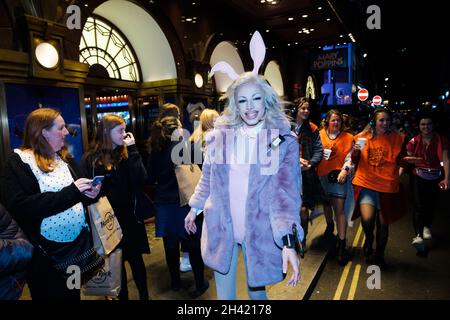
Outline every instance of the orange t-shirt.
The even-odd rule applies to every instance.
[[[353,143],[353,136],[349,133],[345,132],[341,132],[334,140],[330,139],[327,134],[325,128],[320,131],[320,138],[324,149],[332,149],[331,154],[328,160],[322,159],[317,167],[317,176],[324,176],[334,170],[340,170],[344,166],[345,158],[350,151],[352,147]]]
[[[364,147],[361,152],[361,156],[355,176],[353,180],[353,184],[365,188],[380,192],[389,193],[396,193],[399,189],[399,168],[396,159],[400,153],[404,139],[403,135],[396,133],[392,133],[382,136],[378,136],[374,139],[370,139],[371,133],[367,133],[354,138],[363,137],[367,139]]]

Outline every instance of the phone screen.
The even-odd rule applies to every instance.
[[[95,176],[92,181],[92,186],[95,186],[103,181],[104,177],[105,176]]]

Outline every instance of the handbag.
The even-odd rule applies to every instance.
[[[71,274],[66,272],[69,266],[76,265],[80,268],[81,278],[81,283],[84,283],[90,279],[104,264],[104,259],[98,254],[94,248],[91,235],[87,227],[83,227],[76,239],[71,242],[65,243],[49,241],[51,244],[47,250],[43,248],[39,243],[37,246],[45,257],[49,259],[53,268],[64,278],[67,279]]]
[[[179,192],[180,204],[180,208],[188,204],[191,197],[194,194],[195,188],[199,181],[201,176],[201,171],[196,164],[179,164],[175,166],[175,173],[178,184]]]
[[[134,208],[134,214],[136,218],[139,223],[144,223],[144,221],[155,216],[157,209],[153,202],[149,197],[144,191],[140,190],[135,193]]]
[[[419,167],[414,169],[415,171],[414,173],[421,178],[429,181],[436,180],[440,178],[442,174],[442,169],[422,168]]]
[[[92,232],[94,247],[99,255],[104,256],[108,255],[115,249],[122,239],[123,235],[121,227],[107,198],[108,197],[103,196],[95,203],[88,206],[89,217],[91,222]]]
[[[341,170],[334,170],[330,172],[329,172],[327,176],[328,178],[328,182],[331,183],[337,183],[338,181],[338,177]]]
[[[118,248],[112,252],[109,256],[105,258],[105,263],[104,267],[99,270],[83,287],[83,292],[82,290],[84,296],[118,296],[120,292],[121,288],[122,268],[122,250]]]

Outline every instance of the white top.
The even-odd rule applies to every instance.
[[[70,208],[53,216],[43,219],[40,228],[41,235],[49,240],[57,242],[71,242],[80,234],[82,227],[86,226],[84,207],[81,202]],[[41,193],[48,192],[57,192],[69,185],[74,181],[69,169],[68,164],[57,155],[56,154],[55,169],[48,173],[42,172],[37,165],[34,155],[31,151],[23,151],[19,149],[14,149],[14,152],[18,154],[23,162],[29,165],[39,184]]]
[[[250,164],[255,164],[256,162],[257,149],[256,145],[257,141],[257,137],[263,126],[263,120],[261,123],[252,128],[246,127],[240,127],[236,132],[236,144],[232,150],[232,158],[234,161],[230,164],[229,180],[230,208],[233,228],[234,238],[237,243],[242,243],[245,236],[245,226],[246,206],[248,194],[248,190],[250,169]]]

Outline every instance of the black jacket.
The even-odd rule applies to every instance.
[[[25,280],[26,267],[32,256],[33,247],[11,216],[0,203],[0,300],[16,300],[20,298]]]
[[[68,209],[80,202],[88,204],[93,201],[82,194],[73,183],[57,192],[41,192],[38,182],[29,165],[23,162],[18,154],[13,153],[8,160],[0,176],[0,194],[2,202],[25,233],[30,240],[36,239],[36,242],[43,238],[40,233],[40,227],[43,219],[55,215]],[[77,178],[77,171],[74,161],[69,161],[68,165],[72,168],[71,173],[75,181]]]
[[[164,146],[161,151],[152,151],[148,158],[147,166],[146,166],[149,178],[149,182],[152,184],[156,184],[156,196],[155,203],[163,204],[180,203],[178,184],[175,173],[175,166],[171,158],[172,150],[178,142],[172,142],[172,143]]]
[[[147,173],[136,145],[127,146],[128,155],[128,159],[120,161],[117,167],[107,170],[102,166],[92,167],[96,156],[89,152],[85,154],[80,164],[81,175],[90,179],[96,175],[102,175],[106,177],[102,182],[102,186],[98,198],[106,195],[112,207],[122,229],[123,237],[120,245],[124,259],[144,253],[150,253],[145,225],[139,222],[135,214],[135,197],[138,192],[142,193],[144,183],[147,179]]]

